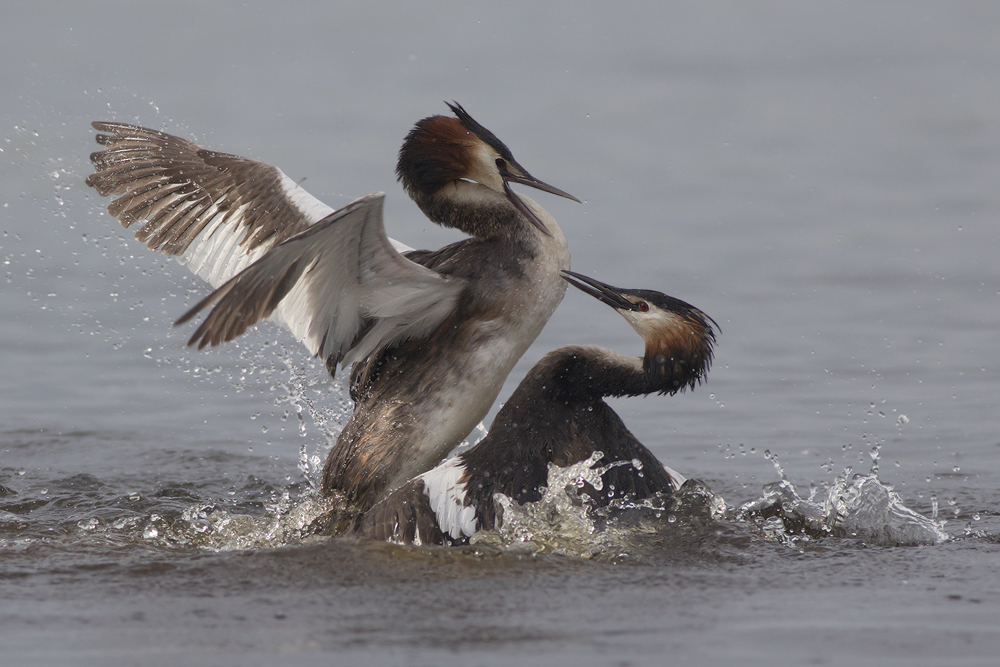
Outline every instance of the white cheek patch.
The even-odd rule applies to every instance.
[[[471,163],[469,170],[465,177],[498,192],[503,192],[504,188],[503,181],[496,166],[496,160],[500,157],[493,149],[479,140],[470,151]]]
[[[644,340],[655,335],[668,335],[677,333],[682,330],[691,328],[684,319],[673,313],[654,308],[648,312],[632,311],[619,311],[623,317]]]

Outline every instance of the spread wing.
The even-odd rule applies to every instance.
[[[346,366],[396,342],[428,335],[453,311],[466,280],[441,275],[403,257],[386,237],[382,221],[383,194],[377,193],[355,201],[272,248],[263,257],[218,288],[177,321],[179,325],[211,305],[216,304],[189,341],[202,347],[232,340],[261,319],[272,317],[285,326],[333,371],[340,361]]]
[[[106,148],[89,156],[96,170],[85,181],[103,196],[115,196],[107,210],[126,227],[142,222],[135,237],[150,248],[175,257],[214,286],[219,286],[275,246],[333,213],[333,209],[309,194],[277,168],[261,162],[201,148],[193,142],[155,130],[122,123],[94,121],[93,127],[99,131],[97,142]],[[405,246],[392,242],[397,249],[406,250]]]

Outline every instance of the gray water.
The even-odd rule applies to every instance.
[[[0,25],[0,369],[0,664],[558,664],[994,664],[1000,647],[1000,580],[997,573],[1000,489],[1000,241],[1000,6],[993,3],[390,3],[243,3],[7,2]],[[269,535],[266,527],[309,503],[312,471],[300,469],[300,453],[321,458],[332,426],[345,415],[344,396],[283,332],[267,326],[216,351],[194,353],[170,323],[206,291],[184,268],[140,247],[85,186],[95,118],[137,122],[194,138],[205,146],[272,162],[332,206],[384,189],[388,234],[414,247],[437,247],[457,237],[426,222],[393,180],[395,152],[412,123],[455,99],[501,138],[533,174],[584,199],[584,204],[539,196],[570,239],[574,269],[620,286],[657,289],[694,303],[721,323],[716,362],[705,386],[684,395],[615,401],[626,423],[665,463],[705,482],[733,508],[759,500],[784,475],[801,497],[821,496],[849,467],[892,487],[908,509],[939,524],[950,539],[907,547],[849,532],[794,539],[734,514],[714,523],[661,526],[644,542],[594,556],[480,546],[460,551]],[[592,343],[639,355],[642,345],[625,322],[583,294],[571,293],[507,381],[501,402],[542,354],[566,343]],[[222,522],[235,540],[212,542]]]

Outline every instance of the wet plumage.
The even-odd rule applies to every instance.
[[[412,198],[434,222],[464,231],[472,237],[435,251],[414,251],[386,237],[382,219],[383,194],[368,195],[336,211],[316,200],[275,166],[206,149],[165,133],[120,123],[94,123],[103,150],[90,156],[96,170],[86,181],[102,195],[115,197],[108,210],[127,227],[142,222],[136,237],[153,249],[175,257],[217,288],[178,320],[181,324],[210,308],[189,342],[202,348],[234,339],[262,319],[269,318],[286,327],[334,373],[337,367],[355,364],[350,388],[357,407],[326,462],[322,489],[366,508],[387,489],[431,467],[466,436],[485,415],[514,364],[532,342],[562,298],[565,287],[558,273],[569,266],[569,252],[559,226],[540,206],[510,190],[514,182],[573,198],[533,177],[516,162],[507,147],[456,104],[450,106],[456,117],[434,116],[418,122],[401,147],[396,174]]]
[[[606,467],[600,492],[587,484],[584,489],[594,505],[605,505],[614,498],[644,499],[658,493],[671,493],[685,480],[664,466],[634,437],[603,397],[664,393],[673,394],[702,382],[712,360],[715,333],[709,317],[689,304],[658,292],[615,288],[578,274],[565,272],[574,285],[608,304],[623,316],[644,339],[646,352],[642,358],[630,357],[599,347],[572,345],[550,352],[532,368],[496,417],[488,435],[479,444],[406,483],[359,518],[352,533],[373,539],[422,544],[462,544],[478,531],[492,529],[502,520],[493,494],[502,493],[519,503],[540,500],[550,464],[563,467],[584,461],[599,450],[603,455],[596,465]]]

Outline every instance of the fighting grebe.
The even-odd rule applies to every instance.
[[[549,463],[562,467],[587,460],[596,450],[604,453],[597,466],[609,466],[602,475],[603,489],[600,493],[588,484],[583,489],[597,506],[606,505],[613,497],[639,499],[676,490],[685,479],[657,461],[654,455],[631,434],[616,413],[602,399],[606,396],[635,396],[656,392],[673,394],[700,383],[710,367],[715,337],[711,318],[689,304],[658,292],[615,288],[579,274],[565,271],[566,281],[616,309],[646,342],[644,358],[632,358],[595,346],[565,346],[546,355],[530,371],[498,413],[487,436],[476,445],[409,481],[359,517],[350,533],[372,539],[419,544],[464,544],[478,531],[493,529],[504,520],[493,495],[499,491],[520,504],[541,499],[540,487],[546,484]]]
[[[386,491],[433,467],[477,425],[491,406],[511,369],[539,332],[566,292],[560,271],[569,267],[568,245],[556,221],[533,201],[511,191],[513,182],[579,201],[533,177],[516,162],[508,148],[457,104],[448,105],[457,117],[431,116],[416,123],[400,149],[396,173],[409,195],[433,222],[463,231],[473,237],[434,251],[412,250],[387,238],[382,222],[382,193],[371,194],[335,211],[315,199],[274,166],[204,149],[182,138],[122,123],[96,122],[97,140],[105,149],[90,156],[96,171],[86,181],[102,195],[118,195],[107,209],[126,226],[145,220],[135,237],[152,249],[174,256],[217,289],[178,320],[180,324],[214,303],[214,307],[188,343],[203,347],[231,340],[268,316],[287,327],[331,372],[354,363],[350,392],[357,406],[325,463],[322,488],[327,495],[341,494],[364,509]]]

